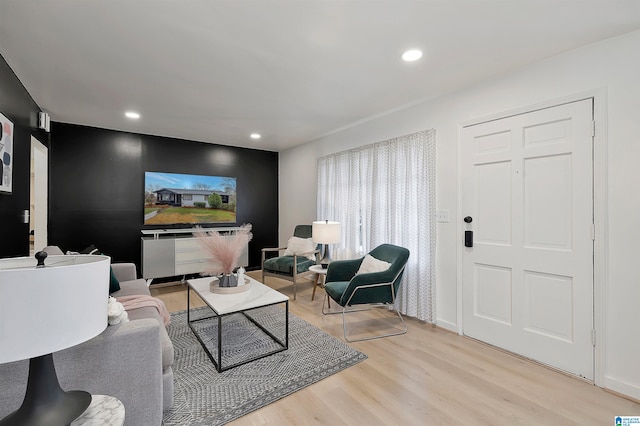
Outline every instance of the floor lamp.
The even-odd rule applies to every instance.
[[[26,359],[30,359],[26,391],[22,405],[15,411],[0,421],[0,425],[67,425],[84,412],[91,402],[91,394],[83,391],[65,391],[60,387],[55,368],[52,353],[84,342],[100,334],[107,326],[107,311],[110,269],[110,257],[98,255],[63,256],[48,256],[43,252],[38,252],[35,259],[27,257],[0,259],[0,325],[0,364]]]
[[[320,263],[323,268],[327,268],[328,264],[332,261],[329,251],[329,244],[332,244],[340,242],[341,235],[341,226],[339,222],[334,222],[326,220],[324,221],[314,221],[312,224],[312,240],[318,244],[324,244],[324,253]]]

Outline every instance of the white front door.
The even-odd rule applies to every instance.
[[[465,231],[473,231],[473,246],[463,248],[463,334],[593,381],[594,373],[594,348],[592,342],[593,316],[593,135],[593,99],[587,99],[466,127],[462,130],[462,214],[470,223],[462,222]]]

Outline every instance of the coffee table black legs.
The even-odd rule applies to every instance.
[[[190,295],[191,289],[187,288],[187,320],[190,328],[200,343],[209,358],[218,372],[222,372],[227,370],[283,351],[288,349],[289,341],[289,323],[288,300],[272,304],[230,313],[222,315],[217,315],[215,311],[211,308],[212,315],[195,319],[191,319],[191,314]],[[222,356],[223,351],[225,334],[223,332],[224,323],[223,319],[227,316],[241,314],[254,326],[277,344],[275,349],[260,353],[238,362],[225,365]],[[279,305],[281,303],[285,304],[283,311],[285,326],[284,338],[280,338],[266,328],[266,326],[260,323],[258,318],[249,314],[253,311],[271,306]],[[217,321],[217,354],[212,354],[211,350],[204,340],[200,330],[194,325],[201,322],[212,321]]]

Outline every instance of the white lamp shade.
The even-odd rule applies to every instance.
[[[341,234],[341,225],[339,222],[325,221],[314,221],[312,224],[312,239],[315,243],[322,244],[332,244],[340,242]]]
[[[36,259],[27,257],[4,259],[0,259],[0,363],[4,363],[46,355],[78,344],[88,340],[99,334],[106,328],[110,272],[110,257],[97,255],[80,255],[76,256],[47,256],[44,267],[36,269]]]

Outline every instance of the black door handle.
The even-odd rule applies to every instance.
[[[465,243],[465,247],[473,247],[473,231],[468,230],[466,231],[465,232],[465,240],[464,245]]]

